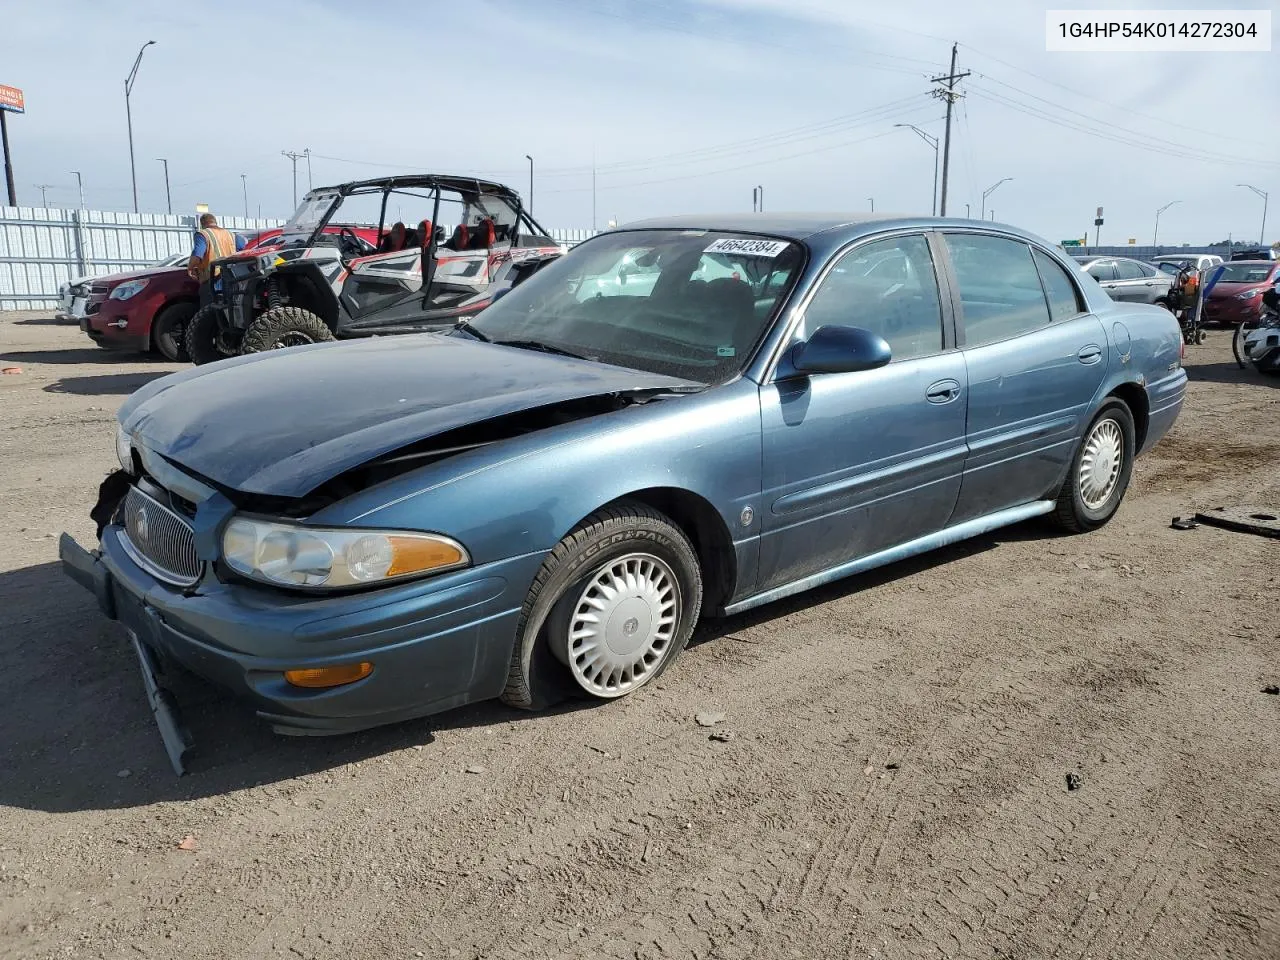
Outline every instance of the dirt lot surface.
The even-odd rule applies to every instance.
[[[703,628],[677,665],[646,692],[615,705],[529,716],[493,704],[344,739],[287,740],[266,732],[240,707],[202,689],[188,692],[188,717],[201,750],[188,777],[175,779],[163,753],[125,637],[56,566],[56,538],[64,529],[90,544],[96,485],[114,463],[112,415],[128,392],[175,367],[97,350],[72,326],[12,313],[0,320],[0,365],[23,368],[0,379],[0,955],[5,957],[604,958],[1280,958],[1280,698],[1262,690],[1280,682],[1276,620],[1280,542],[1208,527],[1176,532],[1170,518],[1222,504],[1280,505],[1280,384],[1235,369],[1226,332],[1188,350],[1189,404],[1171,434],[1138,465],[1128,498],[1112,524],[1089,536],[1057,537],[1032,523]],[[701,711],[725,714],[714,728],[694,722]]]

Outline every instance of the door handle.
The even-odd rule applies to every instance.
[[[950,402],[958,397],[961,391],[959,382],[952,379],[945,379],[932,384],[927,388],[926,397],[930,403],[941,404]]]
[[[1102,349],[1099,345],[1093,344],[1089,344],[1079,350],[1077,357],[1079,361],[1086,364],[1090,364],[1098,362],[1102,356]]]

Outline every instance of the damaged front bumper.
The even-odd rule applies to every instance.
[[[134,643],[151,704],[176,773],[182,774],[189,742],[174,704],[161,682],[166,664],[173,663],[251,703],[277,733],[295,735],[341,734],[418,717],[497,696],[504,686],[521,605],[542,558],[536,554],[376,590],[324,596],[302,596],[269,588],[220,581],[210,570],[196,586],[181,589],[157,580],[130,557],[120,525],[106,524],[98,550],[88,551],[66,533],[58,546],[64,572],[94,595],[103,614],[125,627]],[[372,662],[374,671],[356,682],[328,688],[304,688],[288,683],[284,671],[327,668],[359,661]]]

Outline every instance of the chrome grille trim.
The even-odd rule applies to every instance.
[[[135,563],[160,580],[181,587],[193,586],[200,578],[203,566],[196,552],[192,527],[187,519],[134,485],[130,489],[122,504],[123,528],[118,535],[121,545]]]

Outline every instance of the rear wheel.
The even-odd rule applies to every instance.
[[[1244,350],[1244,342],[1247,335],[1252,326],[1248,321],[1242,321],[1237,326],[1233,334],[1232,347],[1237,364],[1240,369],[1245,369],[1249,361]]]
[[[1086,532],[1103,526],[1116,512],[1129,484],[1135,451],[1135,430],[1132,415],[1127,405],[1117,398],[1111,398],[1102,407],[1091,422],[1073,460],[1067,477],[1059,493],[1053,518],[1060,527],[1071,532]]]
[[[228,341],[228,333],[223,329],[221,308],[215,304],[208,304],[198,310],[186,325],[185,336],[186,351],[191,361],[198,366],[236,355],[234,348]]]
[[[241,353],[252,353],[335,340],[335,336],[319,316],[302,308],[290,306],[282,306],[270,309],[261,314],[247,329],[241,347]]]
[[[173,362],[187,362],[189,358],[185,340],[186,328],[196,312],[195,304],[188,302],[170,304],[162,309],[153,320],[151,333],[153,346],[166,360]]]

